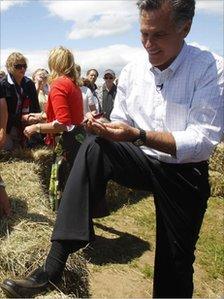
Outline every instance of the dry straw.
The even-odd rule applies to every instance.
[[[50,171],[50,167],[52,162],[52,151],[48,149],[44,148],[33,151],[19,151],[15,152],[11,155],[1,152],[0,157],[0,172],[7,185],[7,191],[10,197],[12,206],[12,215],[9,220],[1,220],[0,225],[0,281],[8,277],[21,277],[25,276],[38,266],[43,264],[50,247],[49,241],[54,223],[55,219],[55,214],[49,207],[47,192]],[[89,275],[86,262],[81,253],[71,255],[64,273],[63,283],[55,290],[45,295],[44,298],[52,297],[56,298],[75,297],[89,297]],[[210,179],[212,192],[212,196],[224,196],[224,181],[223,177],[224,169],[224,145],[223,143],[218,146],[210,160]],[[118,198],[124,198],[128,201],[135,192],[133,190],[121,187],[114,183],[110,182],[107,191],[107,198],[111,203],[118,204]],[[0,298],[5,297],[0,290]]]
[[[224,197],[224,143],[220,143],[216,148],[213,153],[213,154],[210,159],[209,163],[210,175],[211,195],[215,197],[215,196],[220,197]]]
[[[43,264],[49,249],[50,244],[49,242],[55,219],[55,213],[50,209],[48,199],[47,190],[52,160],[52,151],[46,148],[36,150],[16,151],[12,154],[1,152],[0,157],[0,171],[7,185],[7,191],[11,200],[12,210],[12,214],[9,220],[2,220],[0,223],[0,246],[1,250],[0,259],[0,281],[6,278],[17,278],[25,277],[37,267]],[[75,297],[89,297],[89,273],[87,269],[86,261],[83,257],[81,253],[71,255],[67,264],[62,285],[56,290],[45,295],[44,298],[54,296],[54,298]],[[118,186],[118,185],[110,181],[107,191],[107,198],[111,202],[120,197],[128,199],[134,192],[133,190]],[[0,297],[4,297],[3,293],[0,290]]]
[[[0,259],[0,281],[9,277],[20,278],[26,276],[37,267],[43,265],[44,261],[49,250],[50,242],[49,242],[55,218],[55,214],[50,209],[48,205],[45,180],[42,174],[46,175],[49,170],[52,157],[51,151],[45,149],[35,151],[15,152],[10,159],[6,155],[2,154],[0,163],[1,173],[7,185],[7,191],[11,200],[12,210],[12,214],[9,220],[1,220],[0,225],[0,246],[1,250]],[[89,291],[88,272],[85,260],[79,252],[71,256],[67,264],[62,283],[55,291],[48,293],[48,296],[62,298],[66,296],[77,297],[89,297]],[[0,290],[0,298],[5,297]]]

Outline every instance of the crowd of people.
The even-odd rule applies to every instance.
[[[5,279],[1,287],[8,297],[32,297],[46,291],[51,284],[56,285],[60,280],[69,254],[78,250],[94,239],[93,218],[109,215],[105,198],[107,182],[111,179],[124,186],[151,191],[154,196],[156,216],[156,242],[153,293],[153,298],[190,298],[193,294],[193,274],[194,252],[210,193],[208,177],[208,160],[214,148],[221,140],[224,129],[224,95],[223,59],[215,54],[187,44],[184,39],[190,31],[195,9],[195,0],[139,0],[137,4],[139,9],[141,40],[147,54],[129,63],[121,72],[117,87],[114,70],[106,69],[103,76],[104,84],[100,89],[95,83],[99,74],[96,69],[88,70],[85,78],[81,78],[81,67],[75,63],[73,53],[62,46],[51,50],[48,61],[49,71],[38,69],[35,73],[32,80],[26,77],[27,60],[21,53],[11,53],[6,62],[8,74],[0,80],[2,106],[7,107],[8,120],[1,114],[0,143],[4,149],[11,150],[20,145],[31,147],[42,141],[57,150],[55,156],[56,161],[64,161],[63,175],[59,175],[61,196],[58,200],[55,190],[51,190],[51,196],[57,203],[58,212],[51,240],[51,247],[43,266],[37,269],[23,280]],[[5,194],[3,209],[5,215],[9,213],[9,204]],[[0,188],[5,188],[2,180]]]
[[[105,83],[102,91],[95,85],[98,75],[98,71],[94,69],[87,70],[86,78],[81,78],[81,66],[75,63],[73,55],[71,51],[63,47],[59,47],[52,50],[49,55],[48,63],[49,71],[43,68],[38,68],[33,74],[31,79],[25,76],[27,65],[27,60],[22,53],[15,52],[11,53],[6,61],[7,74],[2,71],[0,82],[1,97],[6,101],[7,107],[7,118],[5,130],[5,138],[1,145],[1,149],[7,151],[11,151],[21,148],[32,148],[45,145],[52,147],[55,157],[54,167],[58,164],[58,183],[51,184],[49,188],[50,196],[50,200],[53,209],[57,209],[59,204],[60,198],[75,157],[81,144],[85,138],[86,133],[81,124],[86,113],[91,111],[96,114],[103,113],[109,119],[116,93],[116,86],[112,83],[115,79],[115,73],[110,69],[104,72]],[[55,178],[55,170],[52,169],[52,179]],[[57,184],[57,189],[51,187]],[[108,78],[109,73],[114,74]],[[103,94],[107,92],[106,96]]]
[[[27,67],[27,60],[22,53],[14,52],[9,55],[6,61],[6,65],[7,73],[0,71],[0,86],[1,92],[6,100],[8,109],[8,118],[6,132],[6,140],[3,147],[4,150],[13,150],[22,147],[33,147],[40,144],[41,139],[37,139],[35,144],[30,141],[31,138],[27,139],[24,130],[26,126],[46,121],[46,111],[49,104],[48,100],[52,83],[52,73],[57,73],[57,76],[66,76],[70,77],[71,74],[67,74],[67,69],[61,70],[57,64],[56,69],[51,69],[51,65],[49,64],[50,74],[47,69],[39,68],[32,73],[32,78],[29,78],[25,75]],[[116,93],[117,86],[113,83],[116,79],[114,71],[109,69],[104,72],[104,84],[98,88],[95,82],[99,74],[96,69],[91,69],[87,71],[86,76],[81,78],[81,66],[73,62],[70,67],[67,60],[68,65],[64,66],[73,68],[73,75],[72,80],[81,90],[83,102],[83,115],[90,111],[95,111],[95,113],[105,113],[105,116],[109,119]],[[60,57],[54,57],[54,60],[60,61]]]

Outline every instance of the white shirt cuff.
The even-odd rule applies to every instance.
[[[182,163],[189,160],[190,159],[194,160],[195,151],[197,146],[197,133],[193,131],[184,131],[186,132],[180,131],[174,131],[176,132],[172,132],[172,134],[175,140],[176,144],[176,157],[177,161]]]
[[[68,125],[70,126],[66,126],[66,128],[68,132],[73,130],[75,127],[75,125]],[[54,120],[52,123],[54,127],[54,123],[55,125],[56,123],[62,125],[64,125],[62,123],[57,120]]]

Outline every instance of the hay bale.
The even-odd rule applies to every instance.
[[[120,198],[122,198],[126,200],[128,202],[131,196],[137,192],[136,190],[122,186],[113,181],[109,181],[107,187],[106,196],[107,200],[111,202],[116,201]]]
[[[215,171],[224,174],[224,142],[222,142],[216,147],[209,161],[209,168],[211,171]]]
[[[217,171],[210,171],[209,179],[211,188],[211,196],[216,197],[224,197],[224,177],[223,173],[221,173]]]
[[[24,161],[20,153],[7,161],[0,161],[1,173],[7,185],[7,191],[11,200],[12,212],[10,219],[0,221],[0,245],[1,249],[0,260],[0,282],[7,278],[20,278],[25,276],[44,263],[47,254],[49,250],[51,233],[55,220],[55,213],[49,209],[48,198],[40,180],[40,174],[44,166],[49,168],[51,153],[45,150],[40,152],[34,151],[24,152]],[[48,295],[62,298],[65,294],[74,297],[89,297],[89,292],[88,273],[85,260],[80,253],[72,255],[68,261],[64,274],[63,281],[59,288],[53,292]],[[3,298],[4,294],[0,290],[0,297]]]
[[[224,197],[224,144],[222,141],[215,149],[209,161],[209,178],[211,189],[211,196],[216,197],[216,196],[223,197]]]
[[[53,153],[52,149],[48,148],[39,148],[41,149],[32,150],[31,153],[32,158],[35,163],[38,163],[39,167],[39,176],[44,187],[46,191],[46,194],[48,194],[48,187],[50,182],[51,166],[53,162]]]

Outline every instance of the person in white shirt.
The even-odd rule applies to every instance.
[[[108,180],[112,179],[121,184],[129,187],[153,191],[156,210],[156,244],[153,293],[153,298],[190,298],[193,294],[193,266],[195,248],[210,192],[208,180],[208,159],[213,149],[219,142],[222,136],[224,121],[224,96],[223,59],[212,53],[187,45],[184,40],[190,30],[195,8],[195,0],[139,0],[141,40],[148,55],[126,65],[119,78],[118,88],[110,123],[97,118],[90,112],[88,116],[87,129],[96,135],[87,138],[80,148],[66,185],[51,240],[52,244],[44,268],[39,268],[24,281],[5,280],[2,285],[3,290],[13,295],[34,295],[49,286],[49,280],[56,282],[56,278],[61,276],[69,254],[84,246],[94,238],[92,217],[106,215],[105,193]]]
[[[86,113],[92,111],[96,111],[96,107],[94,101],[94,97],[92,92],[90,88],[86,86],[84,86],[84,83],[81,77],[81,66],[77,64],[76,63],[76,68],[79,84],[80,89],[81,89],[83,101],[83,115],[85,116]]]
[[[83,78],[83,85],[89,88],[93,94],[93,98],[94,104],[98,113],[101,112],[100,100],[99,102],[99,100],[97,91],[98,87],[96,84],[97,79],[99,75],[98,71],[95,69],[89,69],[86,74],[86,78]]]

